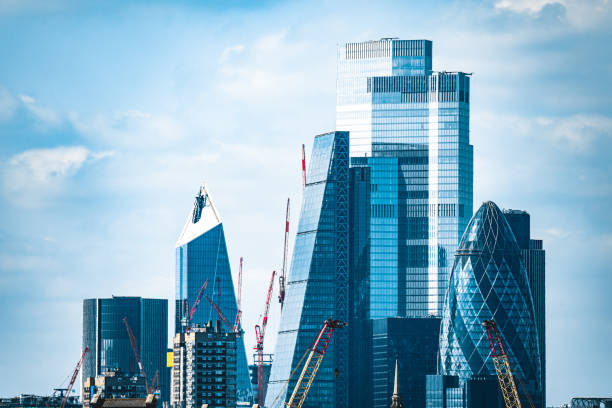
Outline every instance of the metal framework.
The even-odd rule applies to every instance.
[[[324,357],[333,333],[334,329],[346,326],[346,322],[341,322],[338,320],[329,319],[324,322],[323,326],[310,349],[310,352],[295,386],[289,401],[284,405],[288,408],[301,408],[307,396],[313,381]]]
[[[183,319],[183,323],[185,331],[185,332],[189,332],[192,319],[193,319],[195,312],[201,300],[202,295],[204,292],[206,288],[208,283],[208,279],[206,279],[200,290],[196,299],[186,319]]]
[[[82,353],[81,357],[78,362],[74,370],[70,381],[66,389],[66,391],[62,399],[61,403],[60,408],[65,408],[66,403],[69,397],[69,395],[73,387],[77,377],[78,373],[83,362],[86,354],[89,350],[90,349],[86,346]]]
[[[150,394],[150,390],[149,387],[146,373],[143,365],[141,359],[139,351],[136,340],[130,327],[127,320],[127,317],[123,317],[123,321],[126,327],[131,345],[138,365],[140,373],[144,378],[145,383],[145,387],[147,394]]]
[[[302,144],[302,173],[303,189],[305,189],[306,185],[306,167],[305,150],[305,146],[306,145]]]
[[[286,290],[286,267],[288,255],[288,244],[289,230],[290,208],[290,200],[288,197],[287,201],[286,214],[285,233],[284,237],[283,258],[282,267],[281,272],[279,276],[279,297],[278,297],[282,313]]]
[[[243,257],[240,257],[240,260],[238,276],[237,301],[237,312],[234,323],[233,330],[234,334],[239,332],[240,321],[242,313],[241,306],[241,301],[242,281],[243,261]]]
[[[521,404],[509,363],[508,359],[503,346],[496,323],[492,320],[485,320],[482,324],[485,328],[487,333],[491,354],[506,407],[507,408],[521,408]]]
[[[274,283],[275,271],[273,271],[267,295],[264,313],[261,326],[255,325],[256,345],[254,348],[257,354],[258,381],[257,382],[258,392],[257,396],[259,405],[263,405],[263,401],[264,397],[263,392],[263,377],[264,355],[263,353],[264,349],[264,338],[267,325],[270,302]]]
[[[230,323],[217,304],[213,302],[213,300],[207,295],[205,295],[205,297],[210,304],[217,313],[219,317],[229,329],[233,331],[233,327]],[[236,333],[238,337],[240,333]]]

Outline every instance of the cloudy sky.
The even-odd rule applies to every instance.
[[[501,207],[525,209],[531,213],[533,235],[544,240],[547,258],[548,405],[559,405],[578,395],[610,395],[612,284],[612,5],[606,0],[531,0],[403,2],[328,1],[300,3],[220,1],[204,6],[186,2],[0,0],[0,279],[0,397],[24,393],[46,393],[63,382],[80,356],[82,298],[133,295],[174,299],[174,246],[200,183],[206,180],[224,221],[231,260],[245,256],[247,345],[255,343],[251,329],[261,313],[270,272],[281,264],[285,199],[291,196],[295,223],[300,203],[300,144],[309,147],[315,134],[334,129],[336,50],[338,43],[392,37],[434,40],[434,69],[472,71],[471,139],[475,152],[475,204],[494,199]],[[278,311],[274,306],[266,351],[274,350]]]

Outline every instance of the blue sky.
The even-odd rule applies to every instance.
[[[217,2],[203,6],[195,2],[101,2],[0,0],[0,301],[0,396],[48,392],[64,380],[80,355],[82,298],[133,295],[174,299],[174,246],[200,183],[206,180],[223,219],[232,261],[245,256],[245,321],[247,344],[254,344],[252,327],[262,310],[269,274],[281,264],[285,198],[291,196],[295,223],[300,201],[300,144],[310,146],[313,135],[334,129],[336,48],[340,42],[395,36],[406,39],[423,38],[434,40],[434,69],[472,72],[471,139],[475,152],[475,206],[488,199],[506,208],[526,209],[531,213],[533,235],[544,240],[547,258],[548,405],[559,405],[578,395],[610,395],[612,266],[612,6],[604,0],[512,0],[445,2],[257,2]],[[266,349],[273,352],[279,308],[273,307]]]

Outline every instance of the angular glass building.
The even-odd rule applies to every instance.
[[[296,367],[322,327],[325,320],[331,317],[343,321],[348,321],[348,156],[349,136],[347,132],[334,132],[316,136],[314,142],[288,279],[287,290],[265,402],[267,408],[282,407],[291,395],[300,373],[301,367],[291,376]],[[348,406],[348,361],[346,353],[348,349],[348,330],[338,328],[334,333],[326,354],[304,404],[303,408],[328,407],[343,408]]]
[[[176,303],[175,330],[177,334],[184,331],[185,320],[204,282],[208,279],[206,294],[216,303],[227,318],[232,321],[238,311],[222,222],[218,212],[205,185],[202,185],[176,245],[175,254],[176,258],[175,295]],[[252,393],[243,336],[237,338],[237,378],[236,382],[237,394],[237,401],[252,402]],[[210,321],[218,320],[218,314],[203,297],[196,310],[190,325],[205,325]],[[226,327],[227,332],[232,329]]]
[[[527,407],[527,394],[537,408],[541,406],[541,364],[534,306],[526,270],[513,232],[500,209],[492,202],[485,202],[472,218],[463,236],[455,257],[455,261],[450,278],[449,287],[444,305],[440,338],[440,353],[441,375],[457,375],[462,383],[476,376],[496,375],[485,330],[482,325],[483,320],[492,319],[496,321],[523,402]]]
[[[83,349],[89,346],[89,351],[85,356],[82,369],[82,378],[95,377],[109,371],[120,369],[124,374],[139,376],[140,372],[123,319],[126,317],[137,343],[141,359],[150,384],[157,371],[158,375],[161,401],[169,401],[169,379],[166,366],[168,314],[168,301],[164,299],[148,299],[137,297],[114,297],[110,298],[83,299]]]

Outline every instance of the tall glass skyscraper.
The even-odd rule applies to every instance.
[[[227,318],[232,319],[236,316],[237,307],[223,227],[219,214],[206,187],[202,185],[195,198],[194,204],[176,245],[176,293],[176,305],[175,328],[176,334],[184,331],[184,321],[195,301],[204,282],[208,279],[206,294],[216,303]],[[237,338],[237,362],[237,401],[253,401],[243,336]],[[206,300],[202,298],[191,322],[192,326],[198,324],[203,326],[208,322],[217,320],[218,316],[216,312]],[[225,330],[231,331],[230,327]]]
[[[350,405],[354,407],[369,406],[375,403],[369,390],[372,386],[371,368],[367,363],[373,360],[374,339],[368,329],[368,320],[390,318],[425,318],[440,315],[455,250],[473,210],[473,149],[469,142],[470,75],[462,72],[434,72],[432,66],[432,42],[425,40],[399,40],[392,37],[375,41],[343,44],[338,51],[336,128],[350,132],[350,315],[349,330],[351,334],[349,356],[351,376],[350,389]],[[435,339],[431,344],[420,343],[422,356],[439,344]],[[399,363],[407,366],[420,363],[399,357]]]
[[[110,298],[90,299],[83,299],[83,349],[88,346],[90,351],[86,355],[83,363],[82,378],[95,377],[109,371],[119,369],[124,373],[139,376],[140,372],[123,319],[126,318],[137,342],[140,356],[150,383],[157,371],[158,375],[161,401],[169,401],[169,379],[166,366],[168,314],[168,301],[164,299],[148,299],[137,297],[114,297]]]
[[[476,376],[496,374],[485,330],[482,325],[482,321],[494,319],[497,324],[513,374],[518,380],[518,389],[523,403],[527,407],[528,395],[536,407],[541,407],[541,365],[536,320],[531,291],[525,267],[512,230],[503,214],[493,202],[485,202],[470,221],[457,251],[443,313],[440,340],[440,366],[442,375],[457,375],[462,383]]]
[[[432,67],[432,42],[425,40],[403,40],[385,38],[378,41],[344,44],[338,52],[337,95],[337,129],[350,132],[351,167],[369,167],[369,185],[365,188],[368,200],[367,219],[360,223],[355,233],[365,237],[368,259],[362,260],[358,267],[368,269],[355,274],[369,277],[366,290],[357,295],[356,302],[366,303],[367,318],[440,316],[455,249],[472,213],[473,187],[473,151],[469,141],[470,76],[461,72],[433,72]]]
[[[288,277],[287,292],[279,329],[275,353],[265,399],[267,408],[282,407],[284,402],[288,400],[299,376],[301,367],[291,376],[296,367],[322,327],[325,320],[331,317],[343,321],[348,321],[348,226],[348,169],[349,136],[347,132],[333,132],[316,136],[314,141],[290,271]],[[304,404],[304,408],[327,407],[343,408],[348,407],[348,330],[338,328],[334,333],[331,342]]]

